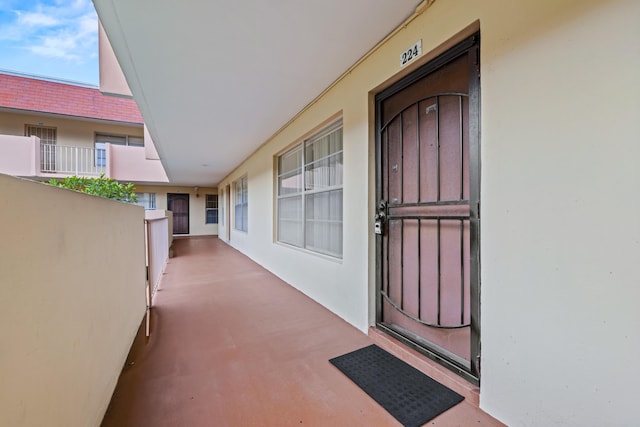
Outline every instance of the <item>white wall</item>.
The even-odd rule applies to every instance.
[[[640,258],[640,201],[638,195],[640,144],[636,125],[640,116],[640,49],[636,42],[640,37],[640,2],[580,0],[522,2],[460,0],[456,2],[438,1],[389,39],[219,184],[223,188],[247,174],[249,193],[249,232],[231,231],[230,243],[364,332],[372,319],[375,261],[371,219],[374,205],[374,131],[372,96],[454,43],[451,38],[466,28],[481,30],[481,159],[482,163],[481,254],[482,325],[481,408],[512,426],[631,426],[640,418],[640,407],[634,401],[640,369],[635,359],[640,350],[640,309],[640,282],[634,268]],[[337,114],[344,120],[344,260],[334,261],[274,242],[274,157]],[[413,66],[400,70],[398,54],[421,38],[425,54]]]
[[[635,269],[640,257],[640,204],[637,196],[640,183],[640,140],[638,136],[640,51],[635,42],[640,35],[640,1],[613,2],[599,4],[574,2],[565,9],[554,3],[515,11],[505,8],[505,18],[497,14],[494,21],[510,19],[511,28],[504,28],[500,38],[487,30],[483,53],[482,246],[482,384],[481,401],[484,408],[513,425],[633,426],[640,417],[636,398],[640,369],[636,360],[640,347],[640,281]]]
[[[367,191],[367,162],[356,159],[367,159],[367,127],[356,125],[348,114],[341,115],[333,104],[320,109],[321,120],[314,116],[299,120],[283,132],[283,137],[260,150],[219,186],[231,182],[231,208],[229,214],[231,221],[231,244],[288,282],[362,330],[366,330],[368,326],[367,243]],[[314,253],[275,242],[274,207],[274,155],[339,118],[343,116],[344,163],[345,161],[343,198],[344,208],[343,219],[344,223],[343,258],[338,259]],[[248,181],[249,206],[248,233],[236,230],[234,220],[234,182],[246,174]]]
[[[43,184],[0,175],[0,315],[0,425],[16,427],[54,426],[83,427],[100,425],[120,373],[146,308],[145,295],[144,210],[140,207],[71,191]]]

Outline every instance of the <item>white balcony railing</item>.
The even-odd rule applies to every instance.
[[[90,177],[96,177],[102,174],[109,178],[127,182],[142,182],[167,183],[168,179],[161,162],[158,158],[148,158],[145,147],[137,146],[125,146],[107,143],[91,142],[87,141],[85,146],[70,146],[55,144],[45,144],[37,137],[6,135],[0,134],[0,174],[6,174],[24,177],[37,177],[38,179],[61,178],[72,175]]]
[[[106,149],[100,148],[66,146],[51,144],[41,144],[40,148],[41,160],[41,173],[54,173],[69,174],[79,176],[98,176],[106,172]]]

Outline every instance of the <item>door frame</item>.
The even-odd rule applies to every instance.
[[[230,216],[231,210],[231,185],[227,184],[224,191],[225,217],[225,236],[228,242],[232,241],[231,240],[231,214]]]
[[[190,194],[188,193],[167,193],[167,209],[170,210],[170,200],[174,199],[170,196],[186,196],[187,204],[186,217],[187,225],[187,229],[186,233],[177,233],[177,235],[189,235],[190,233]],[[175,228],[173,234],[176,235],[175,230]]]
[[[462,366],[423,342],[398,332],[382,324],[382,257],[383,251],[381,235],[376,234],[375,253],[375,302],[376,306],[375,321],[376,328],[390,335],[474,384],[479,385],[480,381],[480,248],[480,80],[480,34],[477,32],[454,46],[405,77],[385,88],[375,96],[375,166],[376,196],[375,204],[376,208],[382,199],[383,191],[382,172],[381,105],[383,101],[464,54],[469,53],[469,66],[473,68],[469,72],[469,188],[471,260],[470,259],[471,319],[470,368]]]

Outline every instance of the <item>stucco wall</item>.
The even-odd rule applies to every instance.
[[[156,209],[167,209],[167,193],[174,193],[189,194],[189,235],[193,236],[204,235],[218,235],[218,224],[205,224],[205,202],[207,194],[214,195],[218,194],[217,188],[207,187],[198,187],[198,198],[196,195],[195,187],[167,186],[158,186],[136,185],[136,192],[147,192],[156,193]]]
[[[485,31],[483,58],[483,177],[482,246],[483,406],[514,425],[626,426],[636,424],[640,411],[632,398],[640,370],[635,360],[640,346],[637,332],[640,328],[640,282],[634,268],[640,258],[640,203],[637,198],[640,170],[635,163],[640,153],[635,123],[640,115],[639,97],[640,50],[627,44],[640,36],[640,2],[632,1],[590,2],[532,2],[516,11],[507,6],[483,20],[487,29],[499,27],[500,33]]]
[[[150,159],[146,158],[146,152],[143,147],[127,146],[123,146],[111,144],[107,144],[106,153],[108,176],[120,181],[133,182],[158,182],[156,183],[168,182],[167,176],[159,159]]]
[[[0,134],[0,169],[1,173],[17,176],[34,176],[40,171],[40,161],[39,138],[33,136],[29,137]]]
[[[584,0],[521,2],[460,0],[455,2],[438,1],[383,44],[219,184],[223,188],[243,176],[248,176],[249,208],[249,233],[232,230],[229,243],[364,331],[373,319],[375,257],[371,220],[374,208],[374,168],[373,95],[453,44],[452,38],[465,28],[481,30],[481,257],[482,323],[481,407],[511,426],[566,426],[633,425],[640,417],[640,408],[633,400],[640,369],[634,359],[640,350],[639,280],[633,270],[640,256],[640,201],[635,196],[640,179],[640,168],[635,164],[640,155],[636,124],[640,111],[639,97],[640,51],[634,42],[640,35],[640,3],[634,0],[601,2]],[[335,261],[278,244],[274,240],[274,157],[336,114],[343,115],[344,131],[344,260]],[[406,70],[399,67],[399,54],[421,38],[425,54]]]
[[[103,93],[121,96],[130,96],[132,95],[118,62],[107,36],[101,23],[99,22],[98,32],[99,50],[99,67],[100,89]]]
[[[0,426],[98,426],[105,412],[131,344],[145,312],[144,211],[139,207],[16,178],[0,175],[0,237],[0,344]]]
[[[94,147],[95,133],[102,133],[118,135],[126,135],[140,137],[144,137],[144,130],[142,125],[126,125],[58,117],[32,114],[22,114],[0,111],[0,134],[24,136],[26,124],[40,126],[53,127],[57,128],[57,145],[71,146]]]

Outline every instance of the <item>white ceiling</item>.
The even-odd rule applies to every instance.
[[[94,4],[152,136],[171,182],[177,185],[215,185],[413,12],[421,0],[412,0],[94,0]]]

